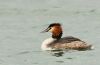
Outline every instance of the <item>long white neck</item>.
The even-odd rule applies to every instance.
[[[50,44],[54,41],[57,40],[53,38],[49,38],[45,40],[44,41],[41,46],[41,49],[44,50],[51,50],[52,48],[48,45]]]

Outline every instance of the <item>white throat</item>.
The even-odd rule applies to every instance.
[[[44,41],[41,46],[41,49],[44,50],[52,50],[52,48],[48,46],[50,44],[57,39],[49,38],[45,40]]]

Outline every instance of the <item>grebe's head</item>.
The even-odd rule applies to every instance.
[[[48,28],[43,31],[44,32],[51,32],[52,33],[52,37],[57,39],[61,38],[62,34],[62,28],[60,23],[53,23],[49,25]]]

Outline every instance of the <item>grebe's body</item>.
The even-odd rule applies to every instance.
[[[62,34],[62,29],[60,24],[58,23],[52,23],[54,24],[50,24],[48,28],[42,32],[46,32],[50,31],[52,34],[52,38],[49,38],[45,40],[42,44],[41,48],[43,49],[41,50],[64,50],[68,49],[77,50],[88,50],[92,48],[92,45],[88,44],[85,42],[77,38],[70,36],[61,38]]]

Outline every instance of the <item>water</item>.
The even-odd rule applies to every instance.
[[[100,35],[99,37],[100,31],[100,1],[94,0],[52,0],[0,0],[0,65],[53,65],[77,65],[100,65],[99,59],[100,51],[99,52],[100,45]],[[71,35],[82,39],[83,40],[87,41],[89,43],[93,44],[95,47],[95,49],[90,51],[69,52],[68,52],[63,55],[64,56],[58,57],[52,56],[52,55],[46,52],[42,52],[40,48],[42,41],[47,38],[50,37],[50,33],[41,34],[40,32],[44,29],[51,23],[53,23],[54,22],[58,22],[62,23],[64,30],[64,36]]]

